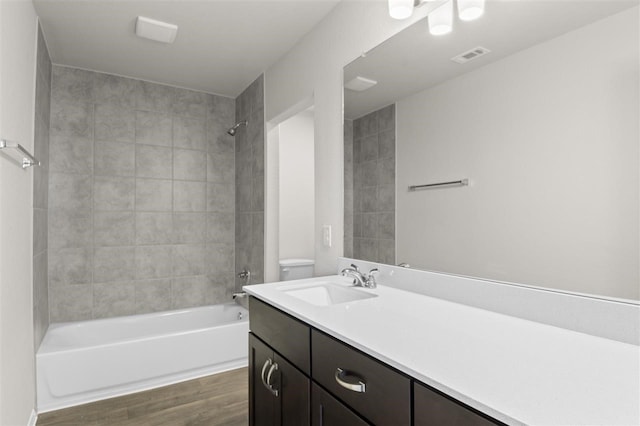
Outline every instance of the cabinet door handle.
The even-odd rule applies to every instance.
[[[273,372],[278,370],[278,364],[274,362],[273,362],[267,374],[266,383],[267,387],[273,395],[277,397],[279,395],[279,391],[273,387],[271,380]]]
[[[360,378],[353,374],[349,374],[344,370],[338,367],[335,373],[335,379],[338,384],[344,388],[352,391],[362,393],[366,392],[366,385],[364,381]],[[350,383],[345,380],[346,376],[350,376],[356,379],[358,383]]]
[[[267,383],[267,379],[265,378],[265,374],[273,361],[271,361],[271,358],[267,358],[267,359],[262,367],[262,371],[260,374],[260,379],[262,379],[262,384],[263,384],[265,388],[270,389],[268,384]]]

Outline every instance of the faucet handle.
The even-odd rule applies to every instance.
[[[360,272],[360,271],[357,265],[353,264],[350,265],[352,269],[358,272]]]
[[[377,286],[376,280],[376,276],[379,272],[378,268],[374,268],[369,271],[366,281],[366,284],[368,288],[376,288]]]

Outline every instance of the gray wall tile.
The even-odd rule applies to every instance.
[[[146,144],[164,146],[172,146],[172,120],[170,115],[143,111],[136,111],[136,121],[135,126],[136,142]]]
[[[173,143],[175,147],[202,150],[206,150],[206,136],[205,132],[206,126],[204,119],[196,119],[181,117],[175,117],[173,121]]]
[[[49,282],[51,286],[65,286],[77,284],[89,284],[92,282],[93,268],[93,249],[89,247],[83,248],[72,248],[52,250],[49,257]]]
[[[204,181],[206,180],[206,170],[207,160],[206,153],[202,151],[187,150],[181,149],[174,149],[173,164],[173,178],[179,180]]]
[[[206,234],[206,241],[208,242],[232,244],[234,243],[235,225],[235,216],[233,213],[225,212],[214,212],[212,213],[207,213]]]
[[[207,297],[208,283],[206,276],[193,276],[191,277],[177,277],[172,280],[172,309],[178,309],[196,306],[201,306],[206,304]]]
[[[173,150],[169,148],[146,145],[137,145],[136,148],[135,160],[137,177],[153,178],[172,179],[172,166]]]
[[[93,285],[73,285],[71,286],[64,286],[56,289],[50,296],[50,308],[51,322],[76,321],[92,319],[93,305]]]
[[[93,243],[92,215],[91,211],[49,210],[48,231],[48,244],[51,249],[56,249],[72,247],[90,247]]]
[[[172,190],[173,184],[171,180],[143,179],[136,179],[135,198],[136,211],[160,211],[164,212],[171,211],[172,205]]]
[[[94,73],[89,71],[59,66],[52,66],[52,90],[51,97],[57,101],[72,101],[77,102],[92,103],[94,100],[93,83]]]
[[[101,104],[107,104],[111,106],[118,107],[125,109],[131,109],[135,108],[136,100],[136,89],[138,81],[127,78],[112,75],[108,74],[96,73],[94,77],[94,90],[95,102]]]
[[[98,247],[94,249],[94,267],[93,278],[95,283],[102,283],[120,281],[133,281],[135,278],[135,247]]]
[[[224,183],[233,183],[235,176],[235,156],[233,155],[213,153],[207,153],[207,182]]]
[[[135,146],[129,143],[111,142],[96,142],[94,148],[94,175],[122,176],[133,176],[135,172]]]
[[[127,246],[135,244],[135,216],[133,212],[94,212],[94,244],[96,247],[107,246]]]
[[[205,246],[200,244],[187,244],[183,245],[173,245],[173,276],[192,276],[204,274],[205,256]]]
[[[135,313],[135,287],[133,283],[129,282],[123,282],[119,283],[104,283],[94,284],[93,307],[93,319],[117,316],[131,315]]]
[[[160,279],[156,280],[137,281],[135,288],[135,309],[137,314],[148,313],[168,310],[171,309],[171,279]]]
[[[203,225],[206,230],[206,215],[203,211],[202,213],[174,213],[173,218],[174,237],[173,242],[178,244],[193,243],[204,243],[206,238],[206,232],[203,232]]]
[[[93,126],[94,122],[93,109],[93,104],[89,103],[77,103],[69,101],[52,102],[50,130],[52,136],[63,136],[79,138],[89,138],[93,137]]]
[[[235,193],[233,185],[226,184],[208,183],[207,186],[207,211],[212,212],[231,212],[235,211]]]
[[[94,147],[93,140],[89,138],[61,136],[50,135],[50,154],[49,163],[50,171],[54,172],[75,173],[80,173],[89,174],[93,172],[93,149]]]
[[[108,211],[121,210],[133,210],[134,206],[135,184],[135,180],[132,178],[103,176],[94,176],[94,206],[95,210]]]
[[[227,134],[227,130],[236,123],[233,119],[229,121],[214,118],[207,121],[206,127],[207,147],[210,152],[218,153],[226,155],[234,155],[236,147],[235,138]]]
[[[232,245],[226,244],[208,244],[206,250],[206,273],[209,275],[214,275],[218,273],[229,273],[234,271],[235,265],[235,253]]]
[[[135,242],[137,245],[148,244],[168,244],[172,242],[173,236],[173,226],[172,213],[168,212],[163,213],[159,212],[136,212],[136,219]]]
[[[56,321],[109,317],[228,301],[235,286],[235,150],[237,139],[225,133],[235,122],[235,100],[116,76],[69,69],[58,69],[53,80],[56,91],[50,102],[40,102],[36,112],[36,145],[43,158],[50,152],[48,164],[55,175],[50,185],[48,172],[43,162],[42,173],[34,179],[34,237],[46,232],[53,257],[49,258],[41,237],[34,241],[34,248],[42,253],[34,261],[34,280],[42,289],[34,287],[34,315],[51,310],[51,318]],[[253,133],[254,145],[250,145],[243,127],[244,147],[249,150],[246,184],[253,185],[262,173],[264,135],[259,131]],[[246,96],[248,113],[263,122],[262,85],[259,81]],[[37,94],[40,98],[49,92],[47,70],[37,71]],[[262,276],[262,254],[247,246],[245,259],[260,265],[253,268]],[[40,321],[35,326],[44,329],[46,322]],[[246,243],[263,237],[251,236]],[[207,270],[217,270],[208,277]],[[49,196],[53,207],[49,212]]]
[[[353,167],[352,181],[346,168],[345,171],[345,244],[352,244],[352,257],[378,262],[395,264],[395,182],[396,167],[395,162],[395,105],[390,105],[353,121],[352,126],[353,144],[352,148],[353,163],[346,161],[349,154],[345,152],[345,167]],[[348,216],[353,213],[353,223],[348,227]],[[347,203],[352,203],[351,211],[347,211]],[[345,122],[345,135],[350,124]],[[350,195],[352,200],[347,199]]]
[[[49,199],[49,208],[53,209],[68,210],[82,210],[89,211],[92,207],[92,181],[90,176],[85,175],[58,173],[51,173],[49,179],[49,184],[51,195]]]
[[[172,246],[169,245],[161,246],[140,246],[136,247],[136,279],[140,280],[157,278],[172,277]]]
[[[183,116],[205,118],[208,110],[209,100],[209,95],[205,94],[205,93],[182,89],[175,89],[175,99],[171,106],[173,114]]]
[[[173,210],[176,212],[203,212],[206,208],[207,184],[202,182],[174,181],[173,190]]]
[[[380,158],[386,158],[390,157],[395,158],[395,130],[391,130],[385,131],[379,134],[378,139],[378,149]]]
[[[94,109],[95,121],[95,141],[127,142],[131,143],[135,141],[135,131],[136,115],[130,110],[108,105],[97,104]]]
[[[167,113],[171,113],[171,105],[174,101],[175,95],[175,88],[148,82],[140,81],[136,87],[136,110],[153,111]]]

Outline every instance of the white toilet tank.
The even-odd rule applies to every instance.
[[[312,278],[314,271],[314,259],[306,259],[294,258],[292,259],[283,259],[279,261],[280,273],[280,281],[294,280],[308,278]]]

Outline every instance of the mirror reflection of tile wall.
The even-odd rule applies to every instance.
[[[354,120],[352,124],[352,146],[346,137],[349,126],[345,121],[345,227],[345,235],[352,228],[353,241],[352,246],[352,257],[359,259],[389,264],[395,264],[395,108],[394,103]],[[352,194],[353,219],[351,228],[348,217],[349,194]],[[345,239],[345,253],[348,257],[350,247]],[[350,154],[353,162],[348,162]],[[348,170],[352,164],[353,171]],[[350,191],[350,185],[354,188]]]

